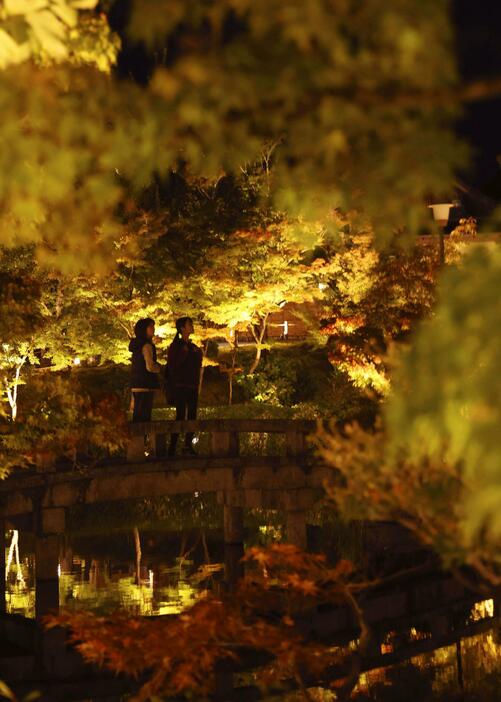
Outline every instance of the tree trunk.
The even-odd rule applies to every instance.
[[[256,370],[260,362],[262,354],[262,346],[266,331],[267,325],[268,314],[267,314],[260,318],[259,333],[257,334],[253,326],[250,326],[251,331],[256,343],[256,354],[253,362],[249,370],[249,374],[252,375]]]
[[[259,342],[258,342],[256,346],[256,352],[255,357],[251,366],[249,370],[249,374],[252,375],[256,370],[260,362],[261,357],[262,353],[262,348]]]
[[[256,344],[256,354],[249,370],[249,376],[256,372],[258,366],[261,359],[261,355],[263,350],[263,342],[267,327],[268,319],[268,315],[266,314],[259,318],[259,334],[258,334],[251,323],[250,328]]]
[[[233,381],[235,372],[236,360],[238,349],[238,345],[237,347],[236,342],[232,347],[232,365],[230,371],[228,372],[229,390],[228,405],[231,406],[233,399]]]
[[[20,384],[20,377],[22,368],[27,360],[25,355],[17,366],[12,387],[7,384],[7,394],[8,400],[11,410],[11,418],[14,423],[17,418],[17,414],[18,406],[17,402],[18,394],[18,388]]]
[[[136,585],[141,585],[141,560],[142,554],[141,550],[140,535],[137,527],[134,527],[133,532],[134,535],[135,549],[136,575],[135,576],[136,581]]]
[[[17,544],[18,538],[18,531],[14,530],[12,534],[11,544],[10,544],[8,552],[7,559],[5,567],[5,578],[8,578],[13,559],[14,555],[15,548]]]

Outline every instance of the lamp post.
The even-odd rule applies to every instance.
[[[444,230],[447,225],[449,218],[450,210],[454,207],[454,203],[438,203],[436,204],[429,205],[429,208],[432,209],[434,219],[437,223],[439,227],[439,259],[440,265],[444,265],[445,261]]]

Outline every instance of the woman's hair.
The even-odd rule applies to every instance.
[[[186,316],[180,318],[176,320],[176,330],[175,340],[180,340],[181,338],[181,333],[183,328],[186,324],[188,322],[194,323],[191,317]]]
[[[147,328],[151,325],[155,324],[154,320],[150,318],[144,318],[137,321],[135,325],[134,330],[135,337],[139,339],[146,338],[147,334]]]

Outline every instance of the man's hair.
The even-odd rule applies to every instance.
[[[179,334],[188,321],[189,322],[193,323],[193,321],[191,317],[186,316],[180,318],[176,320],[176,329]]]
[[[174,338],[174,342],[181,343],[182,339],[182,330],[186,323],[189,322],[193,323],[192,317],[185,316],[177,319],[175,324],[176,328],[176,333]]]

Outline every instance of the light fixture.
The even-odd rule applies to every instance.
[[[80,365],[81,363],[81,359],[79,357],[75,357],[73,360],[73,364],[76,366]]]
[[[450,211],[455,205],[452,203],[438,203],[427,206],[432,210],[434,219],[440,227],[445,227],[447,224],[449,219]]]
[[[278,301],[278,305],[281,309],[282,308],[287,304],[287,300],[283,300],[279,302]]]
[[[441,265],[445,263],[444,229],[447,225],[449,219],[450,211],[454,206],[454,204],[449,202],[450,203],[436,203],[428,206],[432,211],[434,220],[439,225],[439,260]]]

